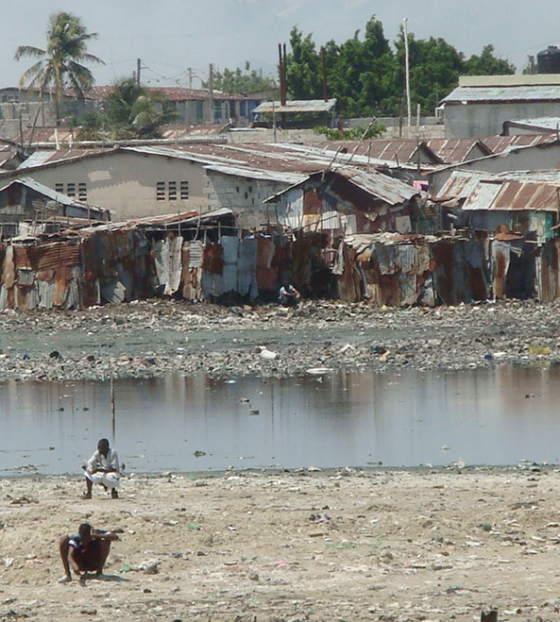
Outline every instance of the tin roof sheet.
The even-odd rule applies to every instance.
[[[391,205],[398,205],[403,203],[415,196],[422,193],[413,187],[405,183],[376,171],[367,171],[346,167],[336,166],[330,169],[331,174],[339,175],[351,183],[373,196]],[[319,173],[305,177],[289,187],[266,199],[266,202],[273,202],[281,196],[306,182]]]
[[[50,164],[59,163],[77,160],[85,159],[92,156],[97,156],[118,151],[118,148],[113,147],[112,148],[84,149],[37,150],[23,162],[19,165],[17,170],[31,169],[37,167],[41,167]]]
[[[454,199],[464,199],[469,196],[480,179],[492,176],[481,171],[471,171],[455,170],[450,176],[436,195],[432,197],[433,200],[442,202]]]
[[[449,163],[459,163],[468,159],[473,150],[477,147],[484,153],[490,154],[491,150],[487,145],[477,138],[456,138],[454,139],[426,139],[425,143],[439,158],[442,162]]]
[[[363,190],[391,205],[397,205],[409,200],[413,197],[421,193],[413,187],[399,180],[390,177],[381,173],[370,171],[355,170],[341,167],[335,167],[334,172],[340,175]]]
[[[405,163],[411,161],[420,148],[425,147],[425,143],[418,143],[417,139],[374,140],[354,141],[326,141],[320,144],[321,147],[333,151],[344,149],[350,154],[355,153],[359,155],[385,161],[397,161]],[[427,156],[432,156],[434,163],[438,162],[438,157],[428,149],[425,149]]]
[[[537,130],[557,131],[560,127],[560,117],[541,117],[537,118],[518,119],[507,121],[508,125],[515,127],[533,128]]]
[[[529,101],[560,101],[560,85],[547,84],[545,85],[509,86],[499,86],[477,87],[461,86],[456,88],[446,97],[441,100],[441,103],[448,104],[464,104],[486,102]]]
[[[481,140],[491,152],[495,154],[507,152],[517,148],[526,147],[531,147],[543,145],[548,145],[555,142],[557,139],[556,135],[544,134],[521,134],[523,135],[505,136],[497,136],[485,137]]]
[[[547,184],[506,180],[500,183],[494,182],[481,182],[463,205],[463,210],[494,210],[515,211],[519,210],[530,211],[541,211],[556,212],[560,211],[560,186]]]
[[[292,100],[288,101],[283,106],[280,101],[268,102],[263,102],[253,110],[253,113],[262,114],[270,114],[275,113],[279,114],[292,113],[312,113],[331,112],[336,106],[336,99],[318,100]]]

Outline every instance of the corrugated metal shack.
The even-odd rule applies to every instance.
[[[15,238],[1,249],[2,273],[0,295],[0,308],[24,309],[81,308],[104,303],[117,303],[164,294],[171,295],[177,293],[180,284],[187,291],[192,288],[196,298],[199,286],[201,263],[192,249],[219,239],[222,234],[237,230],[235,218],[230,210],[219,210],[201,216],[193,212],[69,230],[49,235],[37,235]]]
[[[430,306],[441,304],[453,305],[506,297],[523,297],[529,293],[544,302],[560,296],[558,241],[552,240],[546,243],[541,254],[528,263],[523,257],[535,247],[527,249],[523,239],[508,234],[491,239],[483,236],[471,239],[459,236],[442,237],[384,233],[380,234],[347,236],[339,248],[332,270],[337,277],[340,298],[348,302],[367,300],[376,305],[403,306],[417,305]]]
[[[534,298],[541,302],[548,302],[560,298],[560,238],[550,239],[538,246],[515,234],[499,233],[492,237],[483,236],[470,238],[455,236],[442,237],[384,233],[380,234],[346,236],[330,266],[336,276],[339,297],[348,303],[367,300],[376,305],[401,306],[419,305],[428,306],[443,304],[449,305],[504,298]]]
[[[62,231],[56,234],[32,235],[12,239],[8,244],[0,248],[1,273],[0,308],[22,309],[81,308],[104,303],[113,304],[156,296],[171,296],[193,301],[206,300],[225,302],[260,299],[271,300],[276,298],[279,285],[286,277],[310,294],[319,295],[329,288],[331,276],[319,259],[326,242],[322,234],[256,234],[241,239],[234,214],[230,210],[222,209],[201,216],[193,212]]]
[[[492,290],[495,298],[526,298],[535,296],[542,302],[550,301],[560,296],[558,255],[556,251],[560,206],[560,172],[556,170],[546,171],[522,171],[503,173],[496,175],[463,171],[454,172],[433,200],[442,207],[444,226],[451,230],[456,230],[469,237],[486,236],[490,242],[494,266]]]
[[[335,167],[311,175],[297,184],[270,197],[266,202],[275,205],[277,222],[288,229],[310,232],[314,231],[327,232],[332,239],[344,234],[374,233],[384,231],[395,231],[406,234],[413,230],[412,220],[419,220],[422,192],[407,184],[376,171],[364,171],[343,167]]]
[[[91,221],[111,221],[110,211],[90,205],[86,201],[87,197],[82,195],[81,184],[75,187],[75,192],[79,199],[56,191],[28,177],[24,177],[0,187],[0,238],[12,237],[21,234],[23,229],[32,227],[36,229],[40,228],[45,221],[52,217],[81,218]]]

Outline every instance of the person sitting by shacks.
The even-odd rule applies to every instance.
[[[279,293],[279,302],[284,306],[297,306],[298,303],[301,297],[300,293],[292,284],[287,282],[280,288]]]
[[[97,484],[103,486],[105,490],[110,489],[112,498],[118,498],[118,489],[120,477],[120,470],[117,452],[111,449],[108,440],[104,438],[98,441],[97,449],[84,467],[87,490],[84,497],[90,499],[92,495],[93,484]]]

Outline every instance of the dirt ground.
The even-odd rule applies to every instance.
[[[201,620],[214,622],[412,620],[465,621],[480,620],[481,610],[497,608],[499,620],[560,620],[560,572],[559,473],[550,467],[527,466],[522,468],[421,471],[390,470],[271,473],[248,472],[201,476],[139,476],[122,479],[120,500],[113,500],[100,489],[91,501],[81,499],[82,480],[62,477],[0,479],[0,620],[70,621],[83,620]],[[63,573],[57,550],[58,536],[74,533],[83,521],[119,532],[121,539],[113,544],[106,568],[106,579],[63,585],[56,582]]]

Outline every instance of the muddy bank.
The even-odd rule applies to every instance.
[[[560,616],[559,559],[560,528],[557,505],[560,494],[560,479],[556,470],[531,466],[501,470],[481,469],[426,471],[355,471],[280,473],[228,473],[213,477],[178,475],[124,478],[119,501],[98,490],[91,501],[80,499],[82,482],[76,478],[0,479],[0,619],[66,620],[143,620],[260,621],[387,620],[395,622],[415,620],[479,620],[481,609],[498,607],[500,620],[555,620]],[[76,581],[64,586],[55,581],[63,574],[57,551],[58,535],[75,532],[78,524],[86,520],[95,526],[116,530],[121,534],[108,557],[105,581],[87,580],[85,588]]]
[[[227,308],[211,305],[164,301],[149,301],[71,312],[3,312],[0,316],[0,378],[52,380],[153,376],[173,372],[185,375],[201,372],[214,376],[227,377],[250,374],[263,377],[302,374],[313,368],[385,371],[407,369],[424,370],[443,369],[454,370],[506,364],[546,364],[560,362],[560,303],[542,305],[529,301],[438,308],[376,309],[364,304],[349,305],[332,302],[305,302],[296,309],[284,309],[275,305]]]

